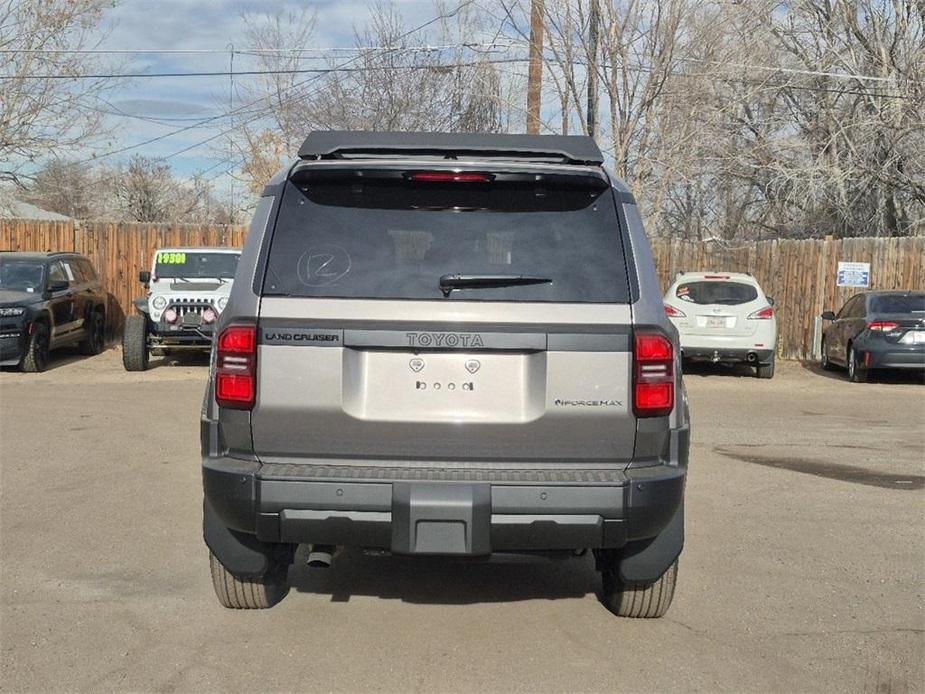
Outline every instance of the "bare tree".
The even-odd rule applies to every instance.
[[[18,191],[18,198],[42,208],[77,219],[88,219],[98,216],[101,211],[98,202],[100,188],[98,179],[89,167],[72,161],[52,160],[35,172],[27,188]]]
[[[423,36],[410,36],[401,14],[392,6],[374,5],[368,25],[355,31],[356,52],[353,57],[328,60],[327,73],[311,77],[284,73],[304,64],[305,55],[299,50],[309,43],[314,31],[314,16],[307,12],[282,19],[276,16],[249,16],[247,37],[251,48],[275,50],[259,56],[264,68],[280,73],[245,88],[250,97],[264,95],[263,120],[259,115],[237,126],[235,141],[245,160],[244,171],[255,190],[263,185],[270,170],[294,153],[307,133],[316,128],[333,129],[452,131],[500,131],[504,126],[505,98],[501,76],[489,59],[463,46],[478,32],[479,15],[462,12],[455,14],[455,24],[443,22],[435,39],[450,46],[430,50],[418,48]],[[264,124],[268,118],[274,125],[269,129]]]
[[[110,0],[0,0],[0,67],[0,149],[0,180],[20,184],[30,162],[54,152],[57,156],[85,145],[101,134],[101,113],[93,108],[96,97],[114,83],[106,77],[83,79],[97,71],[98,61],[90,55],[71,52],[94,46],[100,39],[98,28],[104,9],[112,4]],[[69,80],[61,77],[81,78]]]

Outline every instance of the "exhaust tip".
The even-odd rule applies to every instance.
[[[332,562],[336,547],[328,545],[313,545],[308,555],[307,564],[308,568],[329,568]]]

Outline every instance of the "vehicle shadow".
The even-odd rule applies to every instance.
[[[149,369],[169,367],[192,367],[209,366],[210,357],[208,352],[195,350],[184,350],[167,354],[163,356],[151,356],[149,359]]]
[[[868,376],[868,382],[883,384],[906,384],[925,383],[925,372],[912,372],[899,369],[890,370],[885,369],[872,371]],[[846,369],[837,366],[831,371],[823,369],[817,361],[801,361],[800,364],[803,369],[817,376],[840,381],[849,382]]]
[[[332,602],[348,602],[352,596],[370,596],[418,604],[465,604],[511,602],[534,599],[579,598],[599,592],[600,580],[591,554],[558,560],[520,555],[505,555],[491,560],[441,557],[371,556],[356,548],[347,548],[337,555],[329,568],[323,569],[306,567],[307,547],[301,547],[289,572],[290,586],[299,592],[329,595]]]
[[[79,362],[92,359],[99,355],[83,355],[76,346],[69,346],[55,349],[49,352],[46,365],[43,371],[45,373],[57,370]],[[0,371],[5,372],[20,372],[19,365],[9,365],[0,367]],[[107,343],[102,352],[104,352],[113,346]]]
[[[728,363],[720,362],[714,363],[710,362],[692,361],[694,362],[684,362],[682,370],[684,377],[700,376],[704,377],[721,376],[739,378],[746,377],[755,378],[755,369],[747,364],[743,363]]]

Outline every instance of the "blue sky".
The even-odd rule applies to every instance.
[[[104,26],[108,32],[99,47],[109,49],[225,49],[232,42],[237,50],[244,47],[245,14],[297,11],[306,6],[317,12],[317,22],[312,48],[352,46],[354,28],[363,26],[369,16],[369,3],[365,0],[320,0],[308,3],[243,0],[157,0],[123,0],[105,15]],[[111,136],[94,146],[92,152],[98,155],[164,135],[184,126],[197,125],[197,120],[222,115],[228,110],[229,80],[228,76],[136,79],[111,91],[106,98],[114,109],[135,116],[168,120],[163,125],[138,118],[107,116],[107,121],[116,128]],[[164,54],[152,53],[108,57],[123,61],[123,72],[178,72],[227,71],[229,54]],[[222,172],[231,166],[223,141],[219,139],[170,158],[169,162],[177,175],[185,176],[207,169],[219,189],[225,188],[231,179]],[[228,120],[222,118],[121,154],[103,158],[107,162],[122,162],[135,153],[153,157],[166,157],[218,134],[228,126]],[[393,0],[409,27],[421,24],[439,13],[431,0]],[[257,67],[245,56],[235,56],[235,70]]]

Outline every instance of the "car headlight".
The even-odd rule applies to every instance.
[[[217,307],[219,311],[223,311],[226,306],[228,301],[228,297],[224,296],[223,296],[218,299],[217,303]]]
[[[10,307],[6,308],[0,308],[0,316],[6,317],[19,316],[23,314],[25,310],[23,307]]]
[[[152,305],[154,309],[159,310],[159,311],[165,308],[167,304],[167,299],[163,296],[156,296],[152,301]]]

